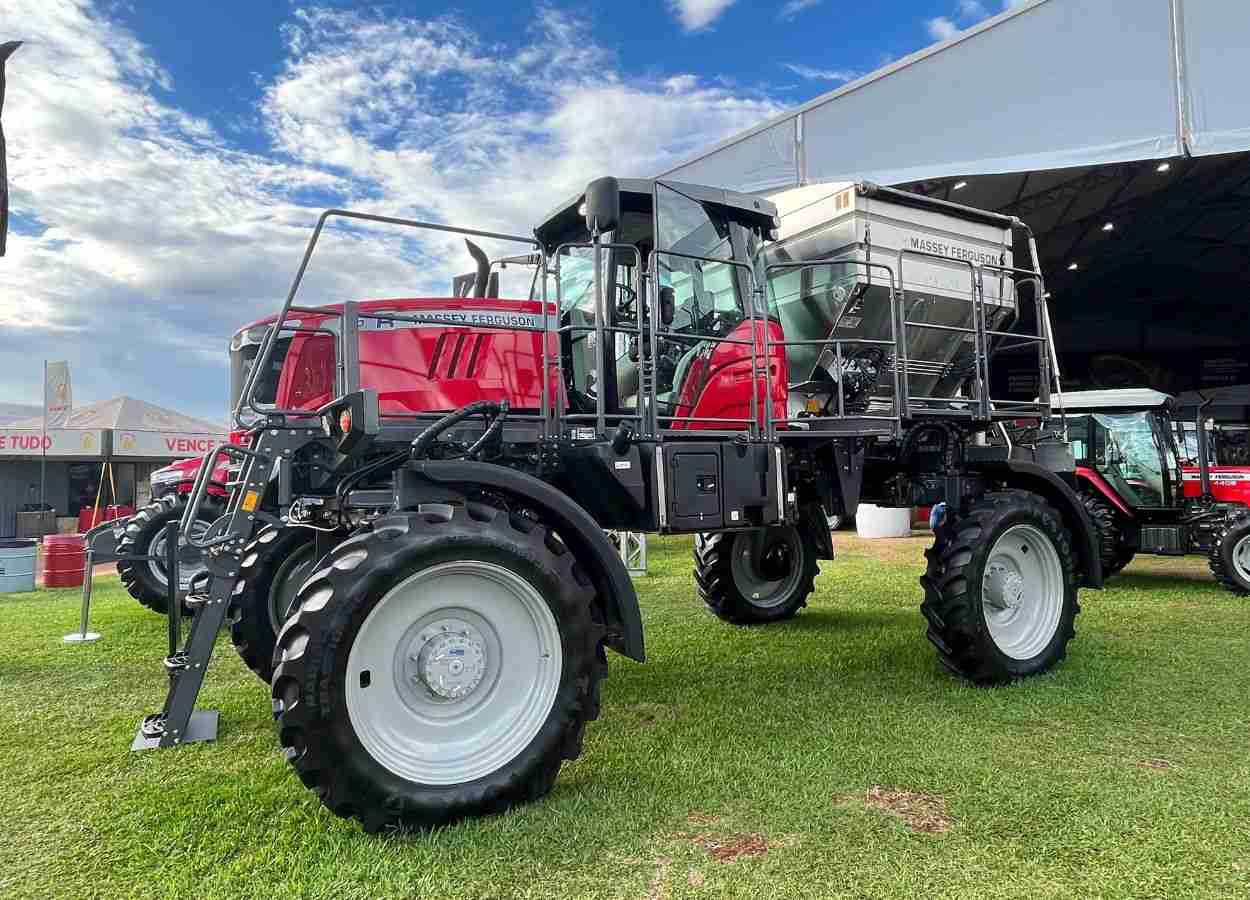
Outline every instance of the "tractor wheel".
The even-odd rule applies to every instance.
[[[1101,561],[1104,577],[1108,577],[1117,573],[1133,559],[1134,551],[1122,545],[1123,535],[1116,510],[1102,498],[1092,492],[1078,491],[1078,497],[1096,528]]]
[[[814,588],[814,578],[818,572],[817,549],[811,536],[795,526],[776,526],[745,532],[722,532],[696,535],[694,576],[699,594],[711,612],[722,620],[736,624],[759,624],[791,618],[803,607]]]
[[[1227,524],[1217,540],[1213,543],[1209,552],[1209,563],[1212,573],[1218,582],[1234,593],[1241,595],[1250,594],[1250,515],[1244,515],[1236,518]]]
[[[369,530],[340,543],[299,592],[297,606],[278,638],[272,691],[280,743],[300,777],[335,815],[360,819],[367,832],[389,827],[428,827],[538,799],[550,791],[562,762],[580,755],[585,724],[599,715],[599,683],[606,673],[602,627],[592,620],[593,587],[562,542],[537,521],[484,505],[425,504],[418,511],[384,516]]]
[[[117,547],[117,555],[143,555],[160,557],[153,560],[122,560],[117,563],[117,571],[128,592],[145,607],[163,615],[168,613],[168,580],[166,575],[164,530],[167,524],[182,518],[187,499],[168,493],[137,512],[129,519]],[[179,550],[179,581],[184,591],[195,576],[206,571],[197,551],[187,545]],[[221,504],[209,496],[201,506],[201,515],[193,527],[192,535],[200,538],[221,514]],[[184,605],[183,614],[191,613]]]
[[[937,527],[934,546],[926,551],[928,568],[921,580],[926,595],[921,609],[929,624],[928,635],[948,669],[979,684],[997,684],[1045,672],[1065,657],[1067,645],[1074,635],[1074,618],[1079,611],[1072,541],[1058,513],[1040,497],[1027,491],[1009,490],[985,495],[960,515],[949,514]]]
[[[267,684],[271,681],[273,670],[273,655],[276,639],[293,606],[299,589],[315,568],[315,532],[310,528],[268,526],[245,548],[240,566],[239,579],[230,602],[229,615],[232,643],[244,663]]]

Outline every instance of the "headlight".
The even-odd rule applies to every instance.
[[[158,471],[153,473],[150,477],[150,484],[153,486],[163,485],[177,482],[183,479],[182,472],[174,470],[175,471]]]

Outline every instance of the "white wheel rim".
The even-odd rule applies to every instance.
[[[207,569],[198,552],[183,543],[179,548],[178,568],[180,589],[187,590],[194,576]],[[156,582],[161,585],[167,585],[167,576],[165,563],[166,557],[166,540],[163,528],[150,544],[147,553],[152,558],[148,560],[148,568]],[[191,535],[197,540],[201,540],[211,525],[207,520],[197,520],[192,524]]]
[[[1028,660],[1042,652],[1052,640],[1060,622],[1065,593],[1064,574],[1058,553],[1050,539],[1035,526],[1022,524],[1009,527],[992,546],[984,571],[982,583],[982,601],[984,617],[991,636],[999,650],[1011,659]]]
[[[1250,584],[1250,534],[1239,540],[1234,547],[1232,554],[1232,562],[1237,574],[1244,583]]]
[[[557,620],[535,587],[519,575],[491,562],[464,560],[436,565],[415,573],[390,590],[366,617],[350,649],[346,674],[346,706],[355,734],[371,757],[395,775],[424,785],[463,784],[493,773],[518,756],[539,732],[553,708],[562,673],[562,647]]]

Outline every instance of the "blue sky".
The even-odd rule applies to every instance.
[[[720,139],[1001,11],[1004,0],[903,0],[887,4],[821,0],[642,0],[627,4],[493,3],[88,2],[84,0],[5,0],[0,5],[0,39],[30,40],[11,60],[5,118],[15,232],[0,267],[0,400],[37,403],[40,359],[70,359],[79,404],[126,393],[205,417],[224,419],[227,341],[236,327],[277,307],[319,208],[340,205],[523,233],[545,212],[597,174],[650,175]],[[443,292],[453,273],[468,268],[461,249],[435,238],[401,241],[394,233],[338,235],[318,256],[305,301]]]

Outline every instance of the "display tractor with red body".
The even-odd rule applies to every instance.
[[[999,684],[1046,671],[1063,658],[1073,633],[1078,587],[1102,584],[1096,533],[1075,492],[1075,462],[1057,430],[1046,428],[1029,444],[1009,441],[1005,421],[1031,415],[1048,423],[1058,373],[1035,244],[1019,220],[867,184],[822,185],[769,198],[658,180],[603,178],[558,208],[525,237],[335,210],[322,214],[280,314],[258,326],[256,352],[236,366],[236,427],[249,429],[247,444],[222,444],[201,466],[181,524],[187,532],[199,518],[219,460],[236,461],[225,511],[206,531],[185,536],[207,565],[186,598],[195,615],[185,644],[164,661],[172,679],[165,708],[142,723],[136,742],[169,747],[195,738],[192,711],[219,627],[229,612],[240,652],[270,684],[279,741],[301,780],[336,814],[358,818],[367,829],[430,825],[538,799],[550,789],[563,761],[580,755],[585,725],[598,716],[608,648],[641,663],[645,651],[637,594],[606,529],[695,535],[697,591],[717,617],[735,623],[764,623],[796,614],[811,592],[818,559],[834,557],[826,518],[867,502],[897,506],[943,504],[923,583],[928,636],[946,667],[979,684]],[[309,308],[294,302],[327,222],[344,219],[357,227],[386,225],[507,244],[524,252],[493,262],[474,245],[473,296]],[[991,361],[1000,353],[1022,353],[1042,386],[1038,400],[991,398]],[[495,298],[495,265],[533,267],[528,297]],[[1033,261],[1026,269],[1011,265],[1017,236]]]
[[[1104,574],[1120,572],[1138,553],[1171,556],[1198,554],[1207,555],[1213,575],[1225,587],[1238,594],[1250,594],[1250,467],[1216,465],[1210,432],[1213,427],[1198,410],[1195,423],[1178,419],[1173,397],[1147,388],[1073,392],[1064,395],[1069,434],[1078,465],[1076,470],[1082,501],[1099,530]]]

